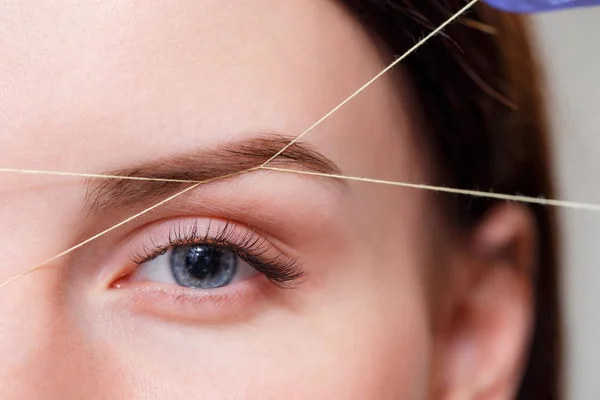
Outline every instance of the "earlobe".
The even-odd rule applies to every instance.
[[[487,215],[474,230],[464,254],[459,257],[463,262],[455,267],[469,270],[459,272],[468,274],[467,282],[455,300],[450,324],[443,340],[443,389],[438,392],[444,400],[491,399],[512,399],[518,387],[530,338],[533,315],[533,293],[532,276],[534,272],[536,245],[535,229],[533,219],[526,208],[507,204],[498,206]]]

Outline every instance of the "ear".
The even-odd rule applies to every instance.
[[[536,267],[537,238],[534,217],[526,207],[512,204],[501,204],[490,210],[469,236],[466,244],[458,252],[453,268],[461,276],[459,288],[455,291],[447,326],[442,335],[439,349],[442,353],[441,385],[437,392],[440,399],[449,400],[493,399],[498,400],[514,398],[520,382],[532,330],[533,312],[533,278]]]

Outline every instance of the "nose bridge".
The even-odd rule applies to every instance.
[[[55,284],[52,272],[41,270],[0,289],[0,398],[4,400],[21,399],[56,399],[85,398],[85,387],[78,383],[87,381],[84,376],[86,345],[79,330],[69,317],[68,312]]]

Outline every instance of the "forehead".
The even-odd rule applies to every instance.
[[[96,170],[105,165],[124,162],[122,153],[115,154],[114,148],[130,149],[130,158],[149,158],[157,149],[179,151],[192,144],[203,146],[254,130],[280,130],[290,134],[299,133],[380,70],[378,54],[367,34],[338,3],[325,0],[259,0],[100,1],[86,0],[24,1],[0,0],[0,46],[3,50],[0,69],[0,131],[13,154],[9,164],[14,166],[81,170],[81,157],[86,156],[86,168]],[[76,151],[78,156],[64,157]]]

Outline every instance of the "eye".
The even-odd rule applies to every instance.
[[[216,218],[172,218],[153,222],[139,229],[124,240],[124,245],[117,250],[111,275],[106,281],[107,288],[114,289],[118,303],[137,313],[149,315],[171,321],[197,324],[204,323],[229,322],[246,317],[269,304],[268,300],[280,289],[296,287],[303,280],[304,272],[299,261],[300,254],[281,241],[267,234],[240,223]],[[129,262],[124,258],[129,251]]]
[[[163,254],[141,264],[129,277],[130,282],[150,281],[176,284],[187,288],[208,289],[213,289],[221,287],[250,278],[260,273],[231,250],[208,244],[191,244],[174,246]]]
[[[158,282],[186,288],[208,290],[222,287],[246,280],[261,274],[276,285],[285,286],[298,280],[303,274],[297,259],[289,257],[262,234],[246,227],[228,221],[197,219],[189,220],[168,221],[151,228],[145,238],[131,252],[131,261],[137,266],[123,277],[119,278],[114,287],[123,287],[128,283]]]

